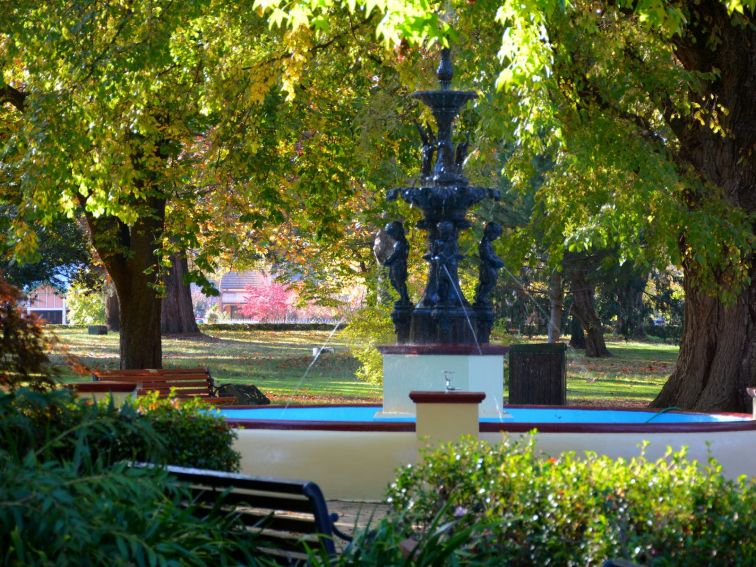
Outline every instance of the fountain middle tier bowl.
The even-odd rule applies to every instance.
[[[465,185],[443,186],[426,186],[397,188],[389,191],[387,195],[388,200],[395,200],[400,197],[407,203],[418,207],[436,220],[447,218],[455,218],[464,219],[467,209],[485,199],[500,200],[500,191],[496,189],[477,187],[472,187]]]
[[[411,416],[391,416],[381,412],[381,406],[307,406],[303,407],[273,407],[231,408],[218,410],[238,432],[235,448],[242,454],[242,472],[253,475],[296,478],[317,481],[329,498],[368,500],[382,499],[386,486],[395,478],[397,468],[416,461],[419,442],[415,433],[415,419]],[[705,463],[711,455],[721,463],[725,476],[756,475],[756,421],[746,414],[710,414],[674,411],[620,410],[592,408],[536,407],[506,407],[500,416],[480,419],[479,438],[493,443],[501,441],[504,435],[519,436],[535,429],[537,448],[552,457],[570,449],[580,454],[588,450],[614,457],[631,458],[640,454],[639,444],[647,440],[646,456],[650,459],[661,457],[669,446],[676,450],[687,445],[689,458]]]

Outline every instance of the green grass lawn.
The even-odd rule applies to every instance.
[[[592,404],[603,401],[626,405],[646,405],[657,395],[674,367],[679,348],[675,345],[617,341],[608,341],[607,345],[613,356],[599,359],[585,357],[584,352],[568,348],[567,357],[567,395],[568,403],[577,405]]]
[[[289,331],[285,332],[234,330],[208,330],[204,336],[181,339],[170,337],[163,339],[164,367],[208,367],[217,382],[254,383],[276,403],[312,403],[362,401],[381,401],[381,386],[358,381],[354,376],[359,364],[350,354],[344,338],[338,333],[332,336],[326,331]],[[567,388],[568,403],[580,405],[645,405],[654,398],[673,369],[678,350],[677,346],[636,342],[612,341],[607,344],[614,357],[602,359],[587,359],[582,352],[568,349]],[[87,375],[76,374],[65,362],[71,358],[90,368],[116,368],[118,364],[118,333],[101,336],[88,335],[85,329],[70,329],[56,327],[54,332],[58,340],[51,357],[65,382],[87,380]],[[335,348],[335,353],[325,353],[313,362],[312,349],[326,344]]]

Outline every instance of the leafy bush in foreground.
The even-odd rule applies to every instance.
[[[455,529],[475,528],[459,551],[457,560],[495,564],[524,565],[542,564],[571,565],[601,564],[604,559],[620,557],[644,564],[663,565],[756,565],[756,514],[756,485],[744,477],[732,482],[721,475],[721,466],[712,461],[703,467],[686,459],[684,451],[670,454],[650,463],[643,454],[629,461],[590,454],[580,458],[572,452],[548,460],[537,455],[533,437],[519,442],[508,440],[496,445],[470,440],[428,452],[420,464],[403,469],[388,493],[393,512],[390,518],[406,537],[418,532],[421,538],[436,526],[454,522]]]
[[[154,430],[164,441],[165,450],[159,461],[168,464],[226,471],[239,471],[240,455],[232,447],[236,434],[223,418],[215,414],[210,406],[198,398],[180,402],[158,397],[154,395],[140,397],[137,402],[137,408],[143,419],[146,419]]]
[[[0,565],[201,565],[254,564],[254,538],[244,532],[233,515],[218,512],[209,517],[196,517],[181,503],[187,501],[188,494],[161,470],[130,469],[123,463],[107,468],[101,462],[87,463],[75,457],[73,461],[38,461],[32,452],[21,463],[0,452]]]
[[[172,402],[149,397],[137,405],[89,404],[73,398],[69,392],[57,391],[44,393],[24,389],[0,397],[0,565],[160,565],[254,564],[254,539],[238,525],[236,516],[219,511],[196,518],[185,506],[190,496],[160,469],[131,469],[126,462],[132,460],[237,470],[240,456],[231,449],[233,433],[222,420],[206,412],[201,404],[174,406]]]
[[[235,434],[225,421],[215,416],[200,401],[178,404],[170,400],[147,397],[138,401],[136,406],[128,404],[118,407],[108,403],[92,404],[75,399],[67,390],[43,393],[23,389],[13,394],[0,395],[0,447],[20,461],[30,451],[35,451],[40,459],[70,460],[76,451],[83,452],[91,461],[100,460],[108,464],[123,460],[140,461],[232,471],[239,470],[240,455],[231,448]]]

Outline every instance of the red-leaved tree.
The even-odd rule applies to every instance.
[[[260,321],[277,321],[284,320],[293,303],[294,295],[286,286],[274,281],[269,281],[260,286],[247,286],[245,290],[245,301],[240,310],[243,316]]]
[[[41,320],[35,314],[28,314],[19,306],[22,296],[19,290],[7,283],[0,273],[0,390],[14,391],[23,385],[38,390],[50,389],[54,383],[51,377],[49,362],[46,352],[49,345],[44,333]]]

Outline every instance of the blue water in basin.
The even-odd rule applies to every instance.
[[[642,411],[562,409],[556,408],[506,408],[505,412],[500,418],[482,417],[480,422],[527,423],[575,423],[630,424],[657,423],[710,423],[747,421],[744,417],[713,414]],[[348,406],[346,407],[305,407],[242,409],[218,409],[219,413],[230,420],[270,420],[367,423],[414,422],[414,417],[407,417],[376,415],[381,410],[381,406]]]

